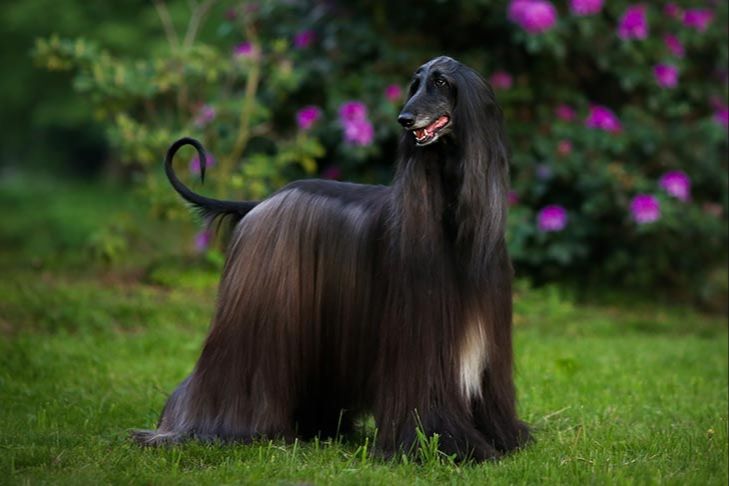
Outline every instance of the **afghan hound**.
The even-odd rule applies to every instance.
[[[259,438],[293,439],[348,432],[356,416],[372,412],[377,425],[377,449],[384,455],[410,451],[418,444],[418,429],[428,436],[439,434],[439,450],[460,460],[497,458],[529,441],[529,428],[516,417],[513,377],[511,266],[505,242],[508,154],[500,111],[491,88],[477,72],[449,57],[437,57],[416,69],[407,100],[397,120],[403,127],[398,165],[392,186],[365,185],[324,180],[302,180],[291,183],[261,202],[220,201],[200,196],[183,185],[170,166],[175,152],[186,143],[195,147],[205,168],[204,150],[198,142],[186,137],[174,143],[166,154],[165,169],[173,188],[209,221],[226,215],[236,222],[230,241],[211,327],[195,369],[169,396],[156,430],[132,433],[137,442],[148,445],[174,443],[187,439],[249,441]]]

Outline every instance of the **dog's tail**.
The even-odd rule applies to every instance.
[[[200,142],[190,137],[183,137],[172,144],[167,152],[164,163],[165,172],[173,188],[189,203],[207,225],[211,226],[217,220],[219,224],[225,219],[232,225],[236,223],[255,207],[259,203],[251,201],[231,201],[214,199],[197,194],[182,183],[175,173],[172,167],[172,161],[177,151],[184,145],[192,145],[198,153],[201,181],[204,182],[205,173],[207,160],[205,150]]]

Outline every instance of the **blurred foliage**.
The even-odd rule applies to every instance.
[[[6,68],[0,80],[3,107],[0,119],[0,166],[17,165],[47,168],[52,165],[61,167],[67,172],[80,174],[96,172],[107,154],[102,131],[94,121],[89,106],[81,96],[68,94],[69,77],[67,73],[40,74],[29,56],[36,38],[54,33],[63,36],[76,36],[82,33],[119,52],[134,52],[151,51],[164,44],[164,39],[158,39],[159,21],[153,10],[146,12],[147,1],[107,2],[82,2],[78,0],[65,1],[60,9],[57,1],[45,0],[19,1],[12,0],[3,3],[3,14],[0,20],[0,34],[4,47],[0,52],[0,61]]]
[[[402,100],[384,95],[388,85],[404,86],[414,68],[434,55],[450,54],[491,78],[496,73],[506,74],[509,82],[494,84],[507,121],[513,152],[512,177],[514,196],[508,235],[517,272],[538,281],[557,278],[600,284],[620,283],[639,288],[658,285],[682,290],[693,296],[726,295],[726,272],[717,271],[726,264],[728,192],[726,127],[717,120],[717,110],[727,105],[727,3],[675,2],[679,8],[705,7],[714,14],[706,30],[692,29],[665,11],[666,2],[647,3],[648,37],[643,40],[622,40],[616,33],[618,21],[632,1],[607,1],[599,14],[573,16],[566,1],[554,2],[559,15],[555,27],[540,35],[529,34],[507,19],[508,2],[484,0],[454,4],[433,0],[419,3],[417,9],[382,0],[374,2],[160,2],[140,6],[140,22],[123,16],[114,21],[130,44],[115,42],[103,33],[106,22],[74,32],[52,29],[37,41],[32,55],[39,66],[72,76],[74,89],[90,107],[112,148],[111,161],[132,173],[161,217],[181,212],[159,169],[160,157],[172,139],[185,134],[201,138],[215,159],[214,192],[220,197],[261,198],[292,179],[316,174],[366,182],[385,182],[390,178],[399,130],[394,120]],[[375,133],[371,142],[357,145],[345,141],[337,110],[347,100],[364,101]],[[664,192],[658,180],[668,170],[683,170],[691,180],[692,197],[684,202]],[[660,219],[640,225],[631,217],[630,200],[642,193],[654,195],[661,205]],[[567,209],[568,224],[560,231],[543,232],[537,223],[539,209],[554,203]],[[588,127],[585,121],[593,105],[607,106],[618,117],[622,130],[611,132]],[[653,67],[662,62],[678,68],[678,86],[668,89],[658,84]],[[319,106],[323,115],[309,128],[296,123],[296,112],[308,105]],[[684,57],[670,52],[663,37],[672,33],[686,49]],[[572,121],[554,115],[560,105],[568,105],[576,113]],[[99,16],[108,20],[113,7]]]

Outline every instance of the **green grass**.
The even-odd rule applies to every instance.
[[[167,395],[192,368],[204,336],[214,300],[216,275],[210,264],[183,256],[185,243],[174,235],[189,234],[189,227],[156,231],[134,199],[110,189],[65,184],[49,192],[43,184],[30,186],[33,203],[16,182],[0,185],[0,202],[15,201],[13,211],[0,225],[0,422],[0,483],[115,483],[404,484],[557,484],[610,483],[727,484],[728,325],[724,316],[708,316],[683,307],[669,307],[649,302],[615,305],[578,303],[555,288],[530,289],[520,284],[515,303],[517,374],[521,415],[534,426],[537,443],[499,462],[479,465],[454,465],[440,455],[426,452],[419,463],[403,458],[387,462],[371,455],[372,428],[365,428],[356,438],[285,445],[274,441],[239,447],[190,444],[168,449],[141,449],[128,442],[127,429],[153,426]],[[129,211],[140,227],[135,244],[125,251],[129,265],[89,264],[88,243],[111,211]]]

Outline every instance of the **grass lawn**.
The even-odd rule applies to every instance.
[[[167,395],[192,368],[205,334],[214,301],[217,263],[190,258],[183,252],[190,230],[166,224],[161,231],[149,222],[136,200],[112,189],[54,182],[34,183],[15,178],[0,184],[0,203],[9,208],[0,224],[0,442],[0,483],[139,483],[416,484],[555,484],[612,483],[727,484],[728,341],[726,317],[705,315],[683,307],[624,299],[599,304],[581,303],[555,288],[530,289],[520,284],[515,300],[517,375],[521,415],[534,426],[537,443],[497,463],[457,465],[434,453],[415,463],[405,458],[387,462],[371,455],[372,428],[365,427],[357,438],[286,445],[274,441],[239,447],[190,444],[168,449],[140,449],[127,440],[127,429],[153,426]],[[133,215],[123,228],[99,234],[99,227],[123,212]],[[94,254],[123,255],[115,265],[89,264]],[[133,245],[125,251],[118,244],[114,231],[131,238]]]

